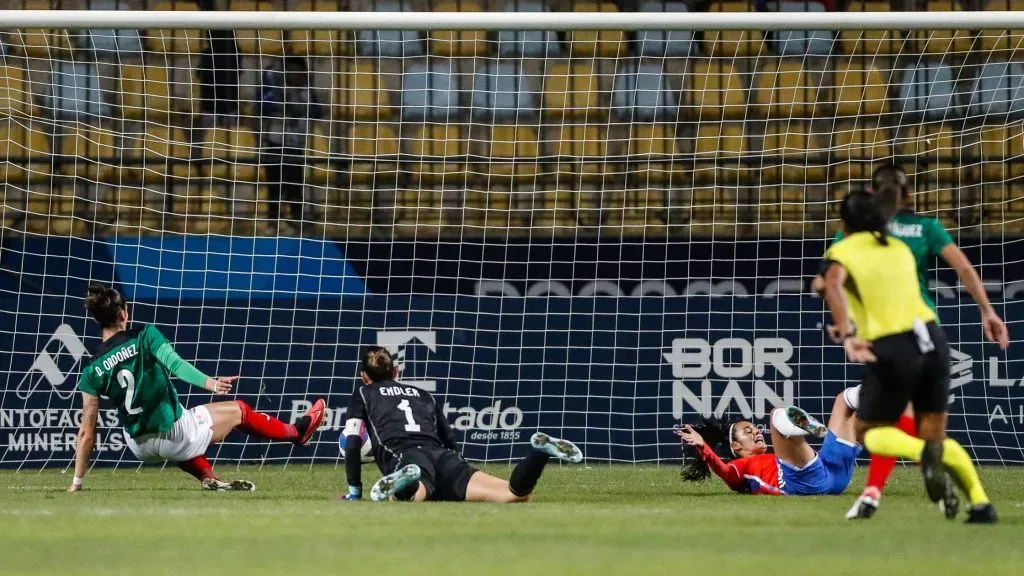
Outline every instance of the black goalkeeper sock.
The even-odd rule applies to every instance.
[[[418,490],[420,483],[418,482],[414,482],[402,490],[394,493],[393,495],[396,500],[403,501],[408,501],[413,500]]]
[[[517,496],[524,497],[532,493],[550,458],[548,454],[536,450],[532,450],[514,469],[510,477],[509,483],[510,491]]]

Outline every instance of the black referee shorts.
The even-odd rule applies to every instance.
[[[465,501],[469,479],[478,470],[469,464],[455,451],[438,447],[411,447],[401,451],[390,471],[394,471],[410,464],[417,464],[421,470],[420,481],[427,490],[427,500],[440,501]]]
[[[873,351],[878,361],[867,365],[863,378],[860,399],[859,416],[863,421],[892,423],[898,420],[908,403],[912,402],[915,413],[945,413],[948,409],[948,397],[950,381],[950,355],[948,342],[944,333],[934,321],[925,325],[935,350],[922,354],[916,335],[911,331],[883,337],[873,342]]]

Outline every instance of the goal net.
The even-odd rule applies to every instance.
[[[265,444],[234,434],[208,452],[222,461],[334,462],[362,347],[379,344],[393,351],[405,382],[437,393],[469,459],[499,461],[519,456],[534,429],[576,440],[592,461],[651,462],[681,457],[671,426],[709,414],[764,422],[772,407],[794,403],[825,417],[836,394],[861,376],[822,332],[826,316],[808,283],[838,226],[835,205],[846,191],[866,186],[873,167],[893,161],[908,170],[916,211],[939,219],[975,265],[1014,342],[1006,353],[983,339],[977,308],[944,261],[929,272],[942,324],[953,346],[950,430],[984,463],[1024,463],[1024,89],[1024,19],[1019,13],[887,14],[888,4],[853,0],[844,14],[814,2],[768,3],[760,14],[743,2],[712,2],[705,15],[678,1],[641,1],[633,13],[607,3],[359,1],[220,2],[232,11],[199,14],[190,0],[66,0],[61,7],[91,10],[0,15],[0,181],[3,191],[0,268],[0,467],[68,466],[80,417],[76,381],[100,335],[81,305],[89,281],[114,285],[128,298],[133,323],[155,323],[204,373],[242,376],[235,392],[255,407],[293,422],[316,397],[328,400],[329,418],[309,448]],[[132,466],[115,406],[100,412],[99,463]],[[211,402],[211,396],[179,386],[186,407]],[[956,10],[956,3],[931,2],[929,9]],[[985,10],[1017,7],[999,0]]]

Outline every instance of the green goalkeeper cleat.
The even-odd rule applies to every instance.
[[[573,443],[567,440],[552,437],[540,432],[536,432],[531,438],[531,445],[534,449],[545,453],[560,460],[572,463],[578,463],[582,461],[583,457],[581,450]]]
[[[214,478],[207,478],[202,481],[202,489],[209,491],[244,491],[249,492],[257,490],[255,484],[249,481],[240,479],[229,482],[224,482]]]
[[[375,483],[371,489],[370,494],[371,501],[377,502],[389,500],[395,494],[404,490],[414,483],[418,482],[421,475],[421,470],[419,466],[414,464],[410,464],[398,470],[381,478]]]
[[[795,406],[790,406],[786,411],[786,415],[792,424],[805,431],[813,437],[822,438],[827,434],[828,428],[818,420],[811,416],[804,410]]]

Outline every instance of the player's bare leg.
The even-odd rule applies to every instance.
[[[777,458],[797,468],[802,468],[810,463],[815,458],[816,453],[806,441],[807,431],[802,429],[789,419],[788,409],[775,409],[772,413],[770,420],[770,431],[774,450]]]
[[[557,438],[538,432],[531,437],[531,446],[533,450],[517,465],[508,481],[493,476],[482,472],[476,472],[470,478],[466,491],[466,501],[478,502],[509,503],[528,502],[532,497],[533,491],[548,461],[553,458],[564,462],[575,463],[581,462],[583,458],[582,452],[570,441]]]
[[[512,503],[527,502],[532,498],[532,493],[521,496],[512,492],[508,481],[491,475],[481,471],[477,471],[471,476],[466,489],[466,502]]]

